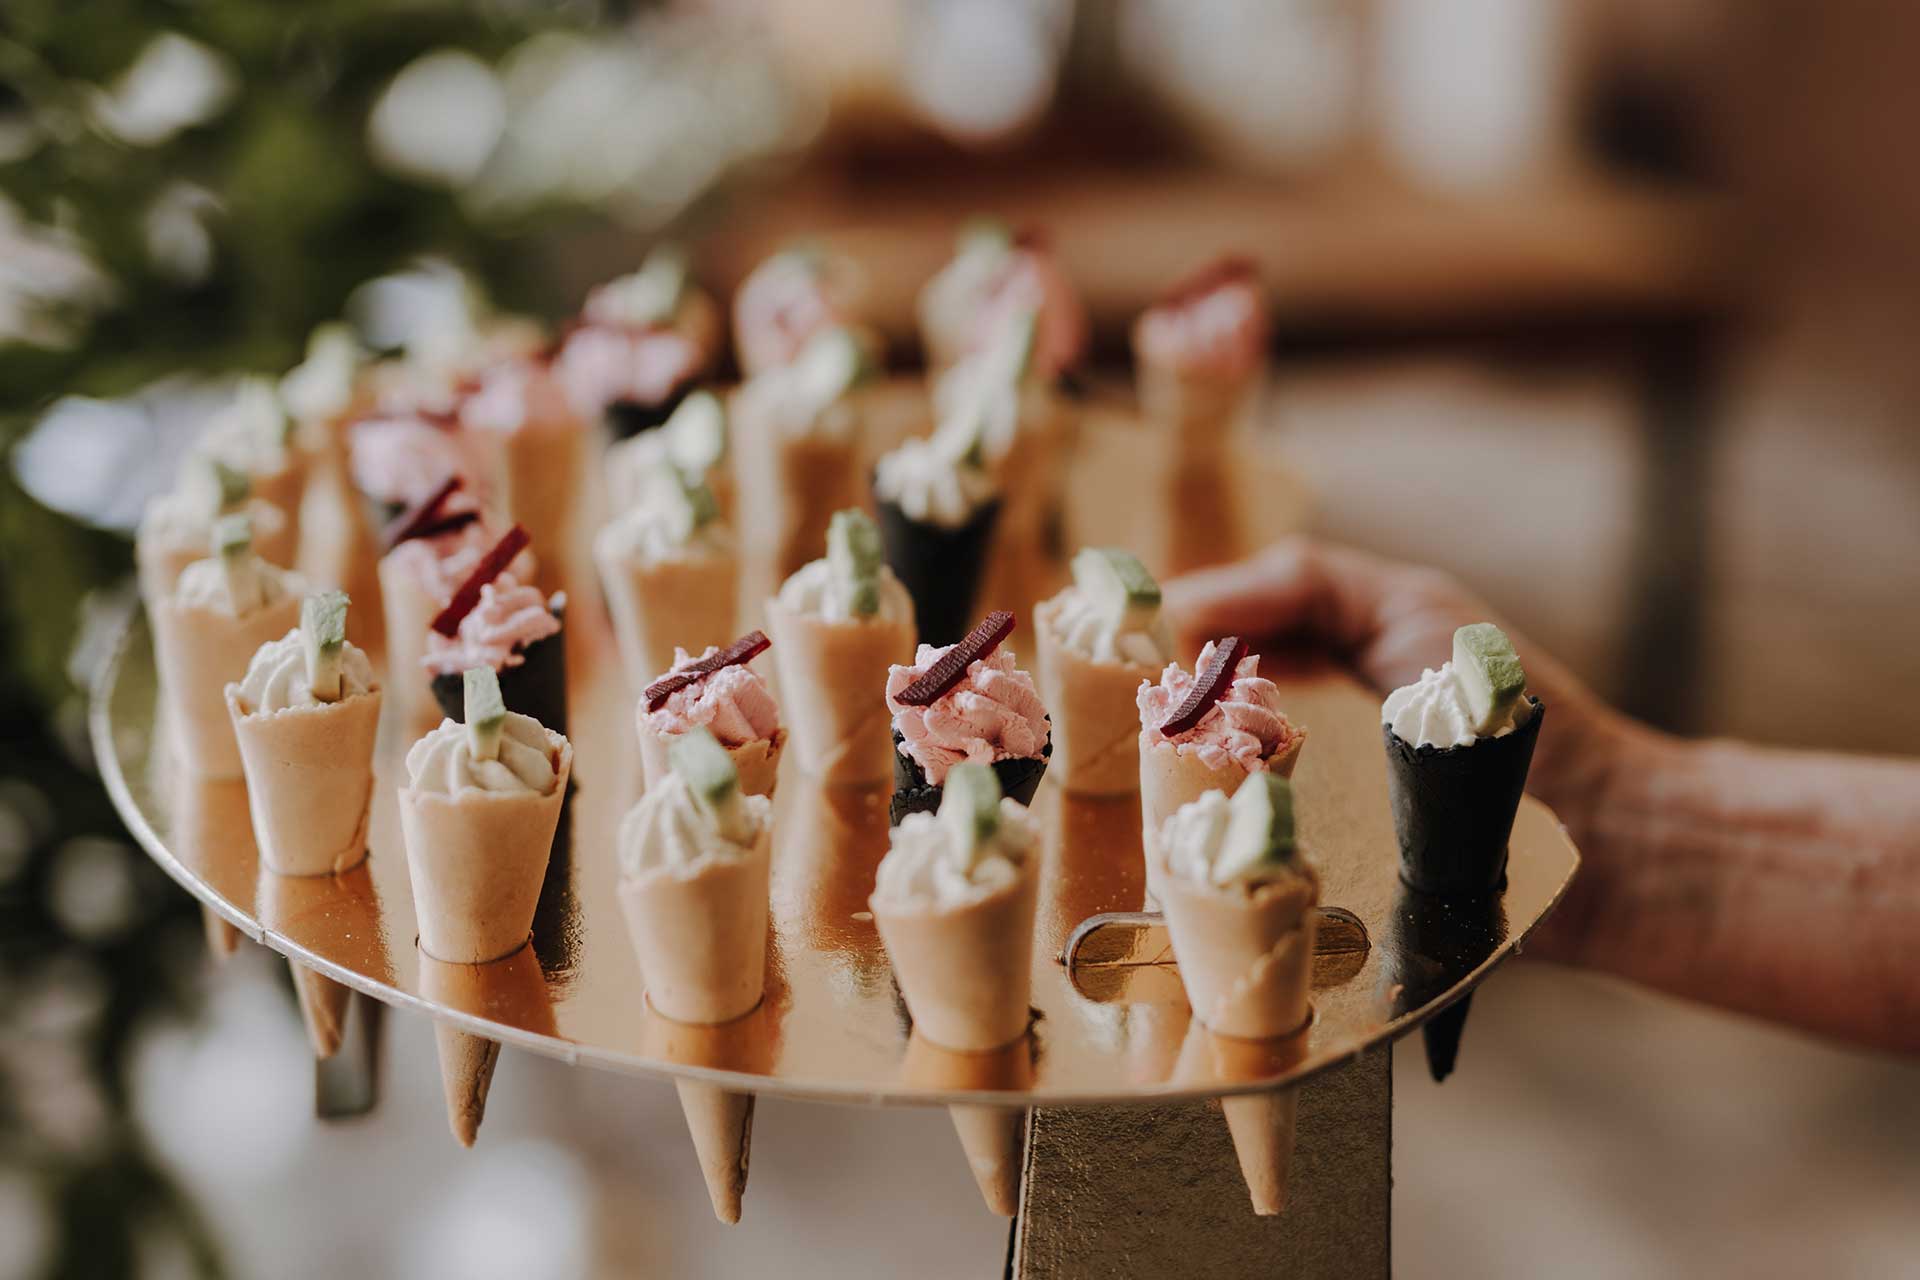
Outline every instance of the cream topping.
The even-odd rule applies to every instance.
[[[156,546],[188,547],[203,552],[211,545],[213,521],[219,513],[216,509],[217,498],[206,492],[207,486],[188,484],[150,500],[143,512],[138,534],[139,541]],[[277,505],[261,499],[250,499],[238,509],[248,515],[256,541],[266,542],[278,537],[284,530],[287,518]]]
[[[1469,745],[1480,737],[1501,737],[1524,725],[1532,714],[1532,702],[1526,697],[1519,698],[1506,720],[1486,735],[1476,734],[1461,685],[1450,661],[1437,670],[1425,669],[1419,681],[1394,690],[1383,703],[1382,720],[1400,739],[1414,746],[1448,747]]]
[[[329,422],[346,413],[353,403],[364,357],[361,347],[349,328],[342,323],[322,325],[310,336],[305,360],[286,374],[279,383],[279,395],[288,412],[301,422]]]
[[[1244,376],[1258,366],[1264,356],[1268,321],[1265,300],[1256,282],[1245,277],[1225,281],[1198,297],[1158,305],[1143,313],[1135,325],[1134,344],[1139,359],[1183,372],[1228,378]]]
[[[753,854],[771,819],[772,802],[764,796],[740,796],[754,835],[747,843],[735,843],[719,833],[709,816],[700,808],[683,777],[672,771],[652,786],[619,824],[616,847],[622,874],[631,879],[662,873],[690,879],[714,865],[737,862]]]
[[[181,607],[208,610],[234,617],[242,617],[275,604],[289,596],[306,594],[306,584],[298,574],[261,560],[257,567],[261,596],[256,604],[242,613],[235,610],[228,593],[228,578],[218,556],[193,562],[182,571],[175,585],[175,601]]]
[[[943,785],[950,767],[965,760],[989,766],[999,760],[1041,757],[1050,738],[1050,721],[1030,674],[1015,667],[1015,655],[1006,644],[973,663],[960,681],[928,706],[899,704],[897,697],[953,646],[938,647],[921,644],[913,666],[892,665],[887,674],[886,701],[902,741],[898,749],[920,765],[931,785]]]
[[[407,752],[406,763],[410,787],[416,791],[451,796],[467,791],[550,794],[558,783],[558,739],[531,717],[509,712],[504,723],[497,759],[485,760],[473,757],[466,727],[448,718],[416,742]]]
[[[778,706],[762,677],[746,663],[722,668],[694,684],[673,692],[657,710],[649,712],[644,697],[637,708],[640,719],[661,738],[683,733],[698,725],[705,725],[723,747],[733,749],[757,740],[770,739],[779,731]],[[672,671],[697,660],[683,649],[676,648]],[[710,645],[698,658],[702,661],[719,651]]]
[[[648,566],[665,561],[708,560],[731,554],[733,547],[733,538],[722,521],[713,518],[688,530],[684,519],[658,504],[633,506],[603,526],[596,539],[596,548],[603,556]]]
[[[1194,727],[1176,735],[1164,735],[1159,728],[1184,701],[1196,677],[1173,662],[1164,669],[1158,684],[1143,682],[1136,695],[1145,741],[1172,743],[1180,754],[1196,754],[1210,768],[1220,768],[1231,759],[1248,771],[1265,768],[1267,759],[1290,744],[1300,731],[1291,724],[1281,709],[1277,686],[1258,675],[1258,655],[1250,655],[1239,663],[1229,689]],[[1214,642],[1207,642],[1197,660],[1196,669],[1204,668],[1213,656]]]
[[[481,375],[478,387],[462,401],[458,416],[462,427],[512,433],[531,426],[578,424],[550,370],[541,361],[522,359],[495,365]]]
[[[263,377],[243,378],[232,400],[212,416],[196,447],[196,452],[251,475],[266,475],[279,472],[289,464],[286,443],[287,417],[273,384]],[[195,459],[188,459],[187,466],[195,466]]]
[[[573,331],[554,360],[554,378],[575,413],[584,418],[595,418],[611,404],[628,401],[645,405],[658,404],[699,372],[705,358],[698,344],[675,330],[662,329],[639,332],[590,325]]]
[[[487,665],[499,671],[525,663],[524,650],[538,641],[561,632],[561,622],[542,593],[532,585],[522,583],[510,573],[504,572],[481,588],[481,599],[459,624],[457,637],[450,639],[435,631],[429,631],[423,664],[434,674],[457,674],[475,666]]]
[[[863,623],[877,621],[897,623],[907,620],[912,612],[911,597],[889,567],[881,566],[878,575],[880,604],[875,615],[852,616],[832,587],[833,576],[828,561],[823,558],[809,563],[789,576],[780,589],[778,596],[781,605],[793,613],[814,616],[827,621]]]
[[[478,470],[457,432],[411,417],[390,417],[365,420],[354,424],[349,434],[349,467],[354,488],[376,501],[412,506],[428,499],[450,476],[459,475],[471,483],[478,480]]]
[[[850,397],[837,390],[832,397],[822,401],[820,390],[811,383],[803,363],[777,365],[752,377],[738,390],[735,406],[740,421],[759,425],[756,430],[770,430],[791,438],[821,439],[842,442],[852,439],[860,418]]]
[[[894,503],[911,520],[947,528],[960,528],[998,494],[992,480],[984,470],[970,463],[952,439],[910,439],[878,461],[874,486],[877,498]]]
[[[1105,613],[1078,588],[1070,585],[1047,602],[1051,607],[1035,614],[1037,623],[1048,627],[1066,648],[1094,662],[1130,664],[1150,668],[1160,667],[1171,659],[1171,638],[1164,617],[1157,617],[1149,629],[1123,628],[1121,620]]]
[[[873,903],[880,908],[952,910],[983,899],[1013,883],[1038,846],[1038,823],[1027,809],[1009,797],[1000,801],[1000,823],[991,841],[970,864],[954,846],[948,825],[929,812],[909,814],[892,832],[890,850],[877,869]]]
[[[1200,885],[1255,885],[1302,876],[1302,870],[1297,858],[1278,863],[1272,861],[1249,864],[1220,875],[1218,867],[1231,812],[1231,802],[1225,791],[1211,790],[1176,810],[1161,827],[1160,846],[1165,852],[1169,873],[1181,880]]]
[[[296,627],[280,639],[263,644],[254,654],[239,688],[241,705],[246,714],[273,713],[297,707],[329,705],[314,697],[309,679],[302,633]],[[365,652],[350,642],[343,644],[340,700],[369,692],[375,685],[371,664]]]

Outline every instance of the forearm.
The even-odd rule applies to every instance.
[[[1680,995],[1883,1048],[1920,1052],[1920,764],[1768,749],[1717,741],[1687,743],[1631,726],[1623,731],[1608,769],[1568,821],[1588,857],[1582,890],[1568,906],[1583,918],[1570,922],[1580,962]]]

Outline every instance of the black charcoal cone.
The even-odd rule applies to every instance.
[[[1453,1071],[1456,1064],[1462,1035],[1472,1000],[1471,993],[1442,1011],[1422,1026],[1423,1043],[1431,1077],[1435,1083],[1443,1083]]]
[[[877,502],[878,520],[887,563],[906,588],[914,603],[920,642],[936,646],[953,644],[962,638],[974,623],[974,610],[1001,504],[997,499],[982,506],[966,524],[954,529],[911,519],[893,501],[881,500]]]
[[[894,788],[889,805],[890,825],[897,826],[906,815],[917,812],[937,812],[943,793],[943,786],[931,784],[920,764],[900,749],[903,739],[897,731],[893,734],[894,750]],[[1038,758],[1013,758],[996,761],[992,767],[1004,795],[1023,805],[1030,805],[1047,769],[1052,747],[1050,737]]]
[[[620,400],[609,404],[604,411],[604,417],[614,440],[624,440],[663,426],[691,388],[685,385],[676,388],[658,403],[646,404],[632,400]]]
[[[1507,927],[1502,897],[1498,894],[1447,897],[1428,894],[1403,886],[1396,896],[1391,919],[1386,980],[1392,991],[1391,1008],[1395,1017],[1413,1013],[1445,997],[1475,972],[1506,941]],[[1471,998],[1470,991],[1423,1023],[1422,1032],[1430,1070],[1436,1082],[1443,1081],[1454,1068]]]
[[[1388,758],[1390,801],[1401,854],[1402,879],[1415,889],[1432,894],[1480,894],[1499,888],[1504,882],[1508,842],[1545,711],[1537,699],[1528,698],[1534,709],[1526,724],[1504,736],[1483,738],[1467,745],[1442,748],[1409,746],[1384,724],[1382,730]]]
[[[502,699],[509,711],[532,717],[548,729],[567,735],[565,628],[540,639],[519,652],[525,661],[497,672]],[[436,674],[432,680],[432,691],[445,716],[464,724],[464,673]]]

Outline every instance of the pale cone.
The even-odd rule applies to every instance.
[[[768,425],[758,424],[740,433],[742,447],[731,450],[740,496],[743,533],[760,553],[771,556],[779,579],[783,578],[817,556],[825,541],[829,520],[835,511],[862,505],[864,497],[859,453],[862,431],[857,427],[842,440],[797,436]]]
[[[1183,452],[1212,452],[1220,449],[1243,412],[1259,379],[1259,370],[1237,377],[1223,377],[1215,373],[1184,374],[1155,361],[1139,361],[1136,383],[1142,415],[1151,423],[1162,424],[1173,429],[1175,447]]]
[[[352,993],[350,989],[294,961],[288,960],[300,1011],[316,1058],[327,1061],[337,1053],[343,1040],[347,1013]]]
[[[212,780],[175,770],[170,786],[172,795],[170,847],[182,863],[217,894],[246,914],[252,914],[258,878],[258,865],[245,782],[241,779]],[[240,930],[208,904],[202,907],[203,925],[209,947],[218,960],[235,953],[241,936]]]
[[[777,779],[779,762],[787,739],[787,731],[781,727],[769,739],[758,739],[726,749],[738,772],[742,794],[773,796]],[[662,736],[649,727],[643,701],[637,716],[640,751],[644,786],[650,789],[670,772],[668,750],[673,735]]]
[[[548,740],[559,754],[555,784],[548,793],[463,791],[451,796],[400,787],[400,814],[422,951],[433,958],[454,963],[477,964],[504,957],[527,941],[567,788],[574,750],[566,738],[548,729]]]
[[[1159,891],[1175,959],[1196,1020],[1215,1034],[1243,1040],[1266,1040],[1299,1031],[1309,1013],[1318,881],[1309,868],[1257,886],[1200,884],[1169,873],[1161,855]]]
[[[884,673],[890,665],[911,665],[916,651],[916,626],[910,610],[907,618],[831,621],[787,608],[774,596],[765,605],[783,707],[803,765],[812,776],[828,784],[870,783],[892,778],[891,715],[886,705]]]
[[[1271,1216],[1284,1212],[1287,1199],[1287,1180],[1295,1139],[1298,1087],[1224,1097],[1220,1103],[1256,1215]],[[1300,1033],[1265,1041],[1237,1040],[1210,1032],[1196,1021],[1182,1046],[1174,1077],[1181,1083],[1243,1082],[1279,1076],[1299,1062],[1304,1055],[1307,1037]]]
[[[557,1025],[543,974],[531,946],[523,946],[503,958],[483,964],[450,964],[420,955],[420,983],[422,995],[431,1003],[542,1034],[557,1034]],[[450,1129],[463,1147],[472,1147],[484,1116],[486,1101],[501,1047],[497,1042],[436,1020],[436,1045]]]
[[[217,961],[224,961],[236,953],[241,937],[239,930],[209,905],[201,904],[204,938],[210,954]]]
[[[658,1014],[683,1024],[726,1023],[750,1013],[763,997],[769,909],[770,831],[763,826],[750,853],[738,859],[713,859],[690,876],[662,868],[640,878],[621,876],[617,891],[642,974],[648,1003]]]
[[[955,1104],[947,1108],[970,1168],[989,1211],[1008,1218],[1017,1215],[1024,1158],[1027,1109]],[[1026,1036],[997,1050],[964,1054],[940,1048],[916,1031],[910,1038],[902,1074],[909,1083],[931,1089],[949,1090],[970,1089],[1008,1091],[1028,1089],[1032,1082],[1032,1044]]]
[[[1168,817],[1209,790],[1220,790],[1230,798],[1249,774],[1231,758],[1219,767],[1209,766],[1197,753],[1183,753],[1156,732],[1143,730],[1139,735],[1140,790],[1147,875],[1147,900],[1150,909],[1158,899],[1157,860],[1160,831]],[[1307,736],[1297,725],[1291,741],[1264,761],[1266,769],[1283,778],[1291,778]]]
[[[1054,750],[1050,770],[1068,793],[1091,795],[1125,795],[1141,787],[1140,730],[1135,697],[1141,683],[1155,681],[1159,670],[1126,662],[1097,662],[1066,646],[1054,621],[1062,607],[1057,597],[1037,605],[1033,613],[1037,644],[1037,662],[1042,700],[1051,712]]]
[[[493,455],[500,466],[497,492],[502,493],[511,521],[525,526],[537,555],[536,580],[544,591],[559,589],[561,567],[573,562],[576,513],[580,510],[587,463],[588,430],[569,417],[534,421],[514,431],[471,431],[496,438]]]
[[[734,628],[740,564],[732,551],[649,562],[614,550],[605,534],[595,542],[595,558],[630,688],[637,697],[653,679],[673,667],[676,645],[697,656],[710,646],[724,648],[740,633]]]
[[[136,538],[135,552],[140,593],[149,608],[170,594],[180,574],[190,563],[208,556],[208,543],[204,540],[188,543],[160,542],[149,536]],[[287,514],[277,505],[255,498],[243,506],[252,523],[255,550],[266,562],[288,569],[296,567],[297,543]]]
[[[275,471],[264,473],[250,473],[251,494],[279,509],[285,517],[284,542],[270,542],[267,548],[256,547],[270,562],[291,567],[295,564],[300,546],[301,520],[308,474],[307,458],[299,449],[289,447],[286,452],[286,462]],[[288,558],[284,561],[275,558],[270,552],[275,549],[281,550]]]
[[[738,1223],[749,1166],[754,1095],[695,1080],[678,1079],[675,1085],[717,1220],[729,1224]],[[643,1051],[672,1063],[760,1073],[767,1071],[771,1060],[771,1029],[760,1009],[726,1024],[706,1026],[677,1023],[649,1007],[643,1040]]]
[[[1032,940],[1036,906],[1037,856],[1026,859],[1014,880],[983,899],[946,910],[905,908],[873,898],[868,901],[916,1031],[938,1046],[965,1052],[1000,1048],[1026,1034],[1029,1014]]]
[[[168,694],[176,738],[186,768],[206,779],[236,778],[242,776],[242,762],[224,697],[226,683],[242,679],[253,654],[261,645],[280,638],[298,625],[303,586],[290,581],[284,597],[238,620],[211,609],[183,606],[171,595],[155,604],[151,617],[159,678]]]
[[[297,876],[329,875],[350,869],[366,856],[368,819],[373,782],[373,756],[382,700],[378,686],[332,703],[292,707],[273,713],[249,713],[241,697],[241,685],[228,684],[224,693],[246,776],[256,842],[261,861],[274,873]]]
[[[1026,393],[1021,400],[1022,423],[1005,452],[990,462],[990,469],[1002,493],[1002,511],[994,530],[980,597],[983,609],[1004,608],[1020,612],[1028,610],[1036,598],[1054,589],[1058,566],[1052,563],[1051,528],[1063,502],[1063,474],[1072,422],[1066,410],[1050,393]]]
[[[384,623],[387,680],[390,696],[396,700],[406,725],[437,723],[438,710],[431,694],[431,677],[423,664],[431,623],[447,602],[434,597],[390,555],[382,555],[377,562],[380,601]]]

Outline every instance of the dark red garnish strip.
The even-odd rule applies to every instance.
[[[426,539],[438,537],[461,529],[480,520],[482,515],[476,510],[467,510],[448,514],[421,527],[409,535],[409,539]]]
[[[702,681],[724,668],[749,662],[770,647],[770,641],[763,631],[755,630],[741,637],[726,648],[710,656],[671,671],[650,684],[644,694],[649,712],[658,710],[672,694]]]
[[[457,637],[460,624],[479,602],[483,587],[494,580],[530,544],[530,536],[521,524],[515,524],[483,558],[432,622],[432,630],[450,639]]]
[[[1239,254],[1229,254],[1213,261],[1178,281],[1163,292],[1157,301],[1156,306],[1178,306],[1197,300],[1226,285],[1255,278],[1257,274],[1256,265],[1250,257]]]
[[[1158,727],[1163,736],[1171,737],[1194,728],[1230,688],[1239,664],[1249,652],[1247,643],[1235,635],[1216,641],[1211,661],[1199,673],[1187,696],[1176,710]]]
[[[448,499],[464,485],[464,478],[456,473],[449,476],[427,499],[396,517],[381,531],[384,550],[390,550],[403,542],[430,535],[425,530],[442,519],[443,509]],[[467,514],[477,517],[477,512]]]
[[[895,701],[902,706],[929,706],[962,681],[973,663],[993,653],[1015,628],[1015,615],[1007,611],[991,612],[960,641],[948,649],[932,666],[897,695]]]

